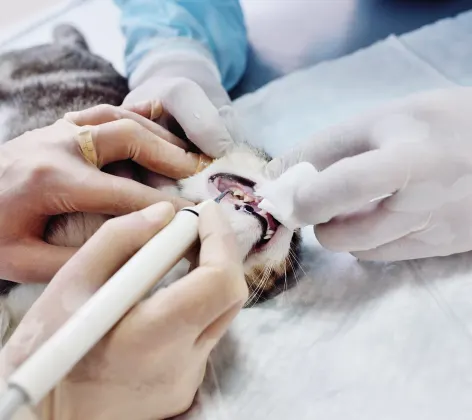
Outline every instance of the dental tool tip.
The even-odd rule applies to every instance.
[[[223,198],[228,194],[232,194],[233,196],[233,192],[231,190],[227,190],[223,192],[217,197],[216,197],[214,201],[217,203],[220,203]]]

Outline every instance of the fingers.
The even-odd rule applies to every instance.
[[[227,331],[231,323],[241,310],[243,304],[241,304],[238,302],[229,309],[214,320],[200,335],[195,342],[195,346],[201,346],[210,347],[209,350],[211,350],[223,336]]]
[[[202,243],[200,253],[200,266],[183,278],[166,289],[160,291],[141,305],[136,315],[142,317],[140,324],[151,332],[157,328],[163,328],[170,323],[172,329],[181,333],[186,330],[192,339],[198,342],[207,339],[213,339],[221,334],[242,306],[247,298],[248,291],[243,272],[242,259],[239,253],[234,235],[228,223],[216,204],[210,204],[200,213],[200,237]]]
[[[175,79],[173,85],[169,87],[162,99],[162,103],[165,110],[175,118],[182,128],[189,139],[201,150],[209,156],[216,157],[221,157],[233,142],[224,122],[215,106],[212,103],[202,88],[192,81],[183,79]]]
[[[90,175],[90,179],[83,182],[72,195],[72,206],[74,210],[89,213],[113,215],[123,215],[135,211],[141,210],[156,203],[164,201],[170,202],[176,210],[194,204],[188,201],[152,188],[133,180],[98,172],[94,172]]]
[[[68,289],[72,289],[71,295],[75,293],[74,288],[82,290],[86,289],[87,293],[76,293],[77,296],[92,294],[147,242],[158,232],[171,221],[175,214],[175,210],[170,203],[162,202],[133,213],[107,221],[90,239],[58,274],[54,280],[57,284],[62,283],[66,285]]]
[[[57,274],[24,318],[9,343],[7,351],[11,352],[16,364],[21,362],[62,325],[131,257],[172,219],[174,215],[174,208],[168,203],[160,203],[143,210],[129,215],[107,221]]]
[[[82,111],[66,113],[64,119],[73,123],[78,126],[93,125],[95,126],[123,119],[131,120],[137,123],[157,136],[176,146],[186,149],[188,144],[159,125],[151,121],[153,113],[161,113],[155,105],[151,101],[144,104],[123,108],[117,107],[110,105],[99,105]]]
[[[199,155],[188,152],[160,138],[133,120],[123,119],[91,127],[93,139],[97,154],[100,167],[108,163],[130,159],[148,169],[173,179],[179,179],[191,176],[196,172],[199,164]]]
[[[160,117],[163,113],[163,109],[162,104],[160,100],[150,100],[137,103],[133,104],[129,103],[126,103],[126,99],[124,104],[123,102],[122,108],[123,108],[141,115],[150,120],[154,120]]]
[[[406,141],[425,139],[431,129],[431,125],[426,123],[447,114],[444,110],[449,106],[457,106],[458,94],[454,89],[447,92],[433,91],[407,96],[379,106],[375,109],[368,112],[345,123],[335,125],[311,137],[288,153],[268,165],[269,173],[276,173],[282,168],[287,168],[299,162],[304,161],[310,162],[320,171],[343,159],[361,154],[391,142],[396,143]]]
[[[430,217],[430,212],[415,213],[393,212],[389,211],[385,206],[381,205],[371,211],[360,213],[343,218],[336,218],[328,223],[319,225],[315,227],[315,231],[318,241],[326,248],[334,251],[343,252],[353,252],[371,250],[404,237],[412,232],[418,231],[422,229],[428,224]]]
[[[14,244],[10,244],[0,250],[2,257],[2,261],[0,263],[2,279],[25,283],[48,283],[62,266],[75,254],[78,248],[54,246],[39,240],[30,240],[26,241],[19,241]]]
[[[395,143],[418,137],[417,122],[409,116],[414,108],[412,100],[408,99],[391,102],[365,114],[354,118],[344,123],[335,125],[316,134],[300,144],[280,158],[276,159],[268,164],[268,173],[273,176],[277,176],[294,164],[305,161],[313,164],[318,170],[322,171],[343,159],[356,156],[374,150],[391,138]],[[410,123],[404,127],[398,129],[397,124],[399,118],[401,123],[405,124],[405,119]]]
[[[415,161],[414,157],[404,153],[399,153],[389,150],[375,150],[350,158],[342,160],[332,165],[307,182],[301,183],[296,194],[296,199],[299,203],[299,211],[314,224],[326,223],[334,217],[360,210],[370,202],[380,197],[394,193],[406,185],[410,175],[410,160]]]
[[[203,209],[200,215],[199,235],[201,243],[200,253],[199,257],[200,261],[200,266],[213,267],[224,267],[224,262],[235,265],[234,269],[239,268],[242,270],[242,257],[238,247],[234,233],[226,216],[216,203],[209,203]]]
[[[458,249],[446,247],[449,252],[441,253],[441,248],[436,244],[428,244],[420,240],[408,237],[404,237],[392,242],[391,242],[370,250],[365,251],[353,252],[352,255],[361,260],[372,261],[382,261],[386,262],[401,261],[441,256],[445,256],[467,251],[467,249]]]
[[[367,152],[375,147],[371,135],[368,130],[369,125],[365,119],[359,119],[351,122],[329,128],[309,138],[305,141],[298,145],[280,158],[275,159],[267,165],[267,172],[272,177],[277,177],[290,167],[300,162],[308,162],[314,165],[317,170],[321,171],[333,164],[345,158],[352,157]]]

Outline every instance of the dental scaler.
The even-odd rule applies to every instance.
[[[199,211],[210,201],[206,201],[194,207],[185,208],[178,212],[172,221],[150,240],[119,270],[59,329],[8,378],[6,391],[0,397],[0,420],[10,420],[22,405],[37,405],[112,328],[133,306],[140,302],[169,271],[183,258],[186,253],[198,240]],[[219,203],[229,191],[225,191],[213,201]]]

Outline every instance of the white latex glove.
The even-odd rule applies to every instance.
[[[155,120],[161,125],[175,132],[175,121],[184,132],[187,138],[206,154],[212,157],[221,157],[229,146],[233,144],[231,129],[225,122],[233,112],[230,98],[221,83],[219,71],[214,63],[202,53],[184,50],[171,53],[163,53],[156,51],[145,57],[131,76],[130,83],[131,92],[125,100],[124,104],[134,104],[144,101],[155,101],[161,105],[164,112]]]
[[[159,291],[133,308],[103,340],[99,342],[43,402],[37,411],[40,420],[99,420],[103,419],[126,420],[156,420],[170,417],[186,410],[190,406],[203,379],[208,356],[248,297],[242,265],[234,236],[229,224],[216,204],[208,204],[201,213],[199,231],[201,242],[198,267],[179,281]],[[173,218],[174,210],[170,203],[159,203],[141,211],[113,219],[104,225],[57,274],[23,320],[0,354],[0,378],[5,378],[55,331],[121,266],[141,247]],[[32,418],[25,414],[14,419],[23,420]]]
[[[278,173],[298,162],[308,161],[321,172],[317,173],[311,165],[300,163],[266,188],[272,203],[292,212],[292,219],[303,225],[314,224],[316,236],[322,245],[331,250],[350,252],[360,259],[375,260],[401,260],[448,255],[472,250],[472,131],[472,88],[458,88],[418,94],[392,104],[373,113],[315,136],[283,158],[271,162],[268,167],[270,174]],[[370,201],[389,194],[394,195],[374,203]],[[281,195],[279,191],[286,191],[289,185],[290,194]]]

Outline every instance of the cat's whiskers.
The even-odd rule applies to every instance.
[[[295,252],[291,249],[289,251],[289,255],[291,255],[292,260],[295,262],[303,273],[306,278],[310,279],[312,278],[304,269],[302,264],[298,258]]]
[[[264,290],[267,282],[270,277],[273,268],[273,264],[271,265],[266,265],[260,277],[260,281],[257,284],[255,288],[248,301],[248,304],[252,304],[253,302],[257,302]]]
[[[284,263],[284,284],[282,292],[283,292],[287,291],[288,289],[287,263],[287,261],[285,258]],[[283,293],[282,296],[282,303],[287,303],[287,298],[285,294],[286,293]]]
[[[264,270],[259,276],[255,282],[254,280],[254,284],[256,284],[256,286],[252,286],[250,293],[246,302],[246,306],[250,306],[254,298],[255,293],[257,290],[264,274]]]
[[[263,281],[261,287],[259,288],[259,292],[256,297],[256,302],[257,302],[265,289],[265,286],[272,272],[272,269],[273,265],[269,266],[266,266],[264,270],[265,274],[263,278]]]
[[[264,268],[257,281],[255,286],[251,292],[251,293],[248,299],[247,304],[248,306],[252,304],[253,302],[257,297],[257,293],[262,284],[263,284],[266,271],[266,268]]]
[[[273,269],[273,268],[276,263],[275,261],[271,261],[273,262],[269,265],[266,265],[267,273],[267,277],[266,275],[265,281],[261,290],[261,291],[260,295],[265,289],[265,285],[271,276],[274,270]]]
[[[293,260],[293,259],[291,255],[289,253],[287,260],[291,266],[295,281],[295,282],[298,287],[299,281],[299,279],[297,275],[297,271],[294,265],[294,263],[297,261]],[[300,265],[299,262],[298,265]]]

